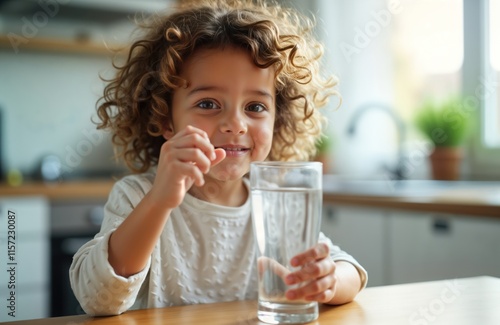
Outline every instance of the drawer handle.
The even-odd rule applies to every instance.
[[[336,214],[335,209],[329,206],[327,206],[325,210],[325,214],[326,220],[330,221],[331,222],[335,222],[337,218],[336,219]]]
[[[443,233],[443,234],[452,232],[451,231],[451,225],[449,220],[442,218],[435,218],[433,221],[433,229],[435,233]]]

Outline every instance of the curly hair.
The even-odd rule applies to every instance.
[[[187,82],[178,76],[186,59],[201,48],[214,49],[233,46],[243,49],[250,54],[255,65],[262,68],[272,67],[275,71],[276,113],[272,146],[268,160],[309,160],[315,153],[315,144],[321,135],[325,119],[317,109],[326,105],[329,97],[338,94],[335,88],[337,81],[333,75],[327,78],[320,75],[319,65],[324,49],[313,35],[313,21],[290,8],[286,8],[268,0],[197,0],[183,2],[169,15],[151,17],[142,22],[144,35],[132,44],[125,62],[122,66],[112,64],[117,70],[116,76],[109,80],[98,103],[97,113],[100,120],[98,129],[111,129],[116,156],[123,159],[133,172],[143,172],[157,164],[161,147],[165,140],[162,135],[171,118],[173,92]]]

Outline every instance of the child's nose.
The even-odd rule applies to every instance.
[[[233,111],[234,112],[226,112],[226,113],[220,125],[221,132],[226,133],[231,133],[239,135],[247,133],[247,124],[244,117],[241,113]]]

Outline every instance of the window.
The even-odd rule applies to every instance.
[[[463,46],[463,0],[457,0],[400,0],[401,8],[400,14],[394,16],[394,26],[393,45],[396,61],[396,106],[401,113],[411,119],[416,110],[426,98],[443,99],[461,92],[462,84],[462,66],[464,57]]]
[[[485,7],[486,15],[485,38],[486,42],[485,47],[485,63],[484,67],[485,71],[484,89],[484,111],[482,125],[483,123],[483,140],[486,147],[500,147],[500,56],[500,0],[487,0]]]
[[[469,158],[470,177],[474,179],[500,179],[500,98],[500,46],[500,32],[499,27],[500,11],[500,0],[464,0],[464,51],[463,82],[463,93],[477,102],[476,116],[477,124],[474,134],[474,138],[468,150]]]
[[[452,95],[461,94],[469,99],[471,106],[467,108],[467,113],[471,113],[477,123],[472,140],[467,151],[467,172],[472,179],[488,179],[500,177],[500,0],[398,0],[402,6],[401,14],[394,16],[394,31],[393,46],[396,62],[395,82],[396,106],[403,115],[410,119],[421,102],[428,97],[439,99]]]

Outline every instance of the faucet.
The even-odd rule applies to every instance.
[[[406,174],[404,170],[404,159],[403,144],[406,137],[406,126],[402,119],[400,118],[390,106],[385,105],[381,103],[367,103],[360,106],[354,113],[350,123],[347,129],[347,133],[349,137],[354,136],[356,129],[356,125],[359,120],[365,112],[375,109],[381,110],[387,113],[392,119],[396,125],[399,134],[398,141],[398,156],[396,165],[393,169],[386,166],[383,167],[392,175],[391,179],[398,180],[403,180],[406,178]]]

